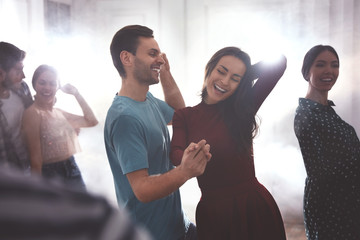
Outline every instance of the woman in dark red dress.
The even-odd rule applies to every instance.
[[[212,158],[208,164],[204,174],[197,178],[202,195],[196,210],[196,220],[199,239],[234,239],[279,240],[286,239],[282,218],[276,203],[271,195],[264,186],[257,181],[255,174],[252,150],[252,142],[258,128],[255,118],[256,113],[261,105],[283,74],[286,68],[286,58],[282,57],[277,65],[266,65],[261,62],[251,66],[249,55],[235,47],[226,47],[215,53],[206,66],[206,70],[201,103],[196,106],[183,109],[176,111],[173,118],[173,132],[171,158],[175,165],[179,165],[184,150],[189,143],[205,139],[211,147]]]

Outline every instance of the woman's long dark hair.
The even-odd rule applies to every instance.
[[[231,96],[224,100],[218,103],[218,105],[223,115],[225,123],[237,144],[238,151],[245,151],[249,154],[252,154],[252,139],[256,136],[258,129],[258,125],[255,118],[255,109],[254,111],[252,92],[253,80],[250,75],[249,72],[251,68],[251,61],[249,55],[237,47],[225,47],[216,52],[211,58],[207,64],[205,70],[205,81],[210,75],[221,58],[225,56],[234,56],[243,62],[246,67],[246,72],[240,82],[239,86]],[[206,87],[204,85],[201,96],[203,101],[206,99],[207,95]]]

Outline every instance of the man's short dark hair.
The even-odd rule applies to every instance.
[[[15,66],[17,62],[22,61],[25,57],[26,53],[25,52],[14,45],[6,42],[0,42],[0,68],[7,72],[8,71],[13,67]]]
[[[153,31],[147,27],[139,25],[130,25],[122,28],[115,34],[113,38],[110,46],[110,50],[114,66],[118,71],[121,77],[126,77],[126,73],[124,69],[123,65],[120,59],[120,53],[123,51],[127,51],[136,56],[136,51],[139,44],[139,37],[153,38]]]

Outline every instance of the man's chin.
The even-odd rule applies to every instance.
[[[15,82],[17,83],[13,83],[11,87],[14,89],[19,89],[23,86],[21,86],[21,82]]]
[[[6,89],[9,89],[14,87],[17,88],[16,85],[17,84],[15,84],[11,81],[5,81],[3,82],[2,83],[2,87]],[[20,86],[20,83],[19,84]]]
[[[158,83],[160,82],[159,79],[150,79],[149,81],[149,85],[159,84]]]

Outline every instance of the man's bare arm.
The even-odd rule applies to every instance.
[[[155,175],[149,175],[147,169],[138,170],[127,174],[127,177],[135,195],[140,202],[150,202],[167,196],[181,187],[185,182],[193,177],[196,177],[204,173],[207,162],[211,159],[210,147],[205,140],[201,140],[198,144],[192,143],[184,152],[182,163],[177,167],[163,174]]]
[[[163,53],[162,56],[165,62],[163,66],[161,67],[160,76],[160,81],[163,89],[165,100],[166,103],[176,110],[180,109],[185,107],[185,103],[179,88],[178,87],[170,71],[170,67],[166,54]]]

